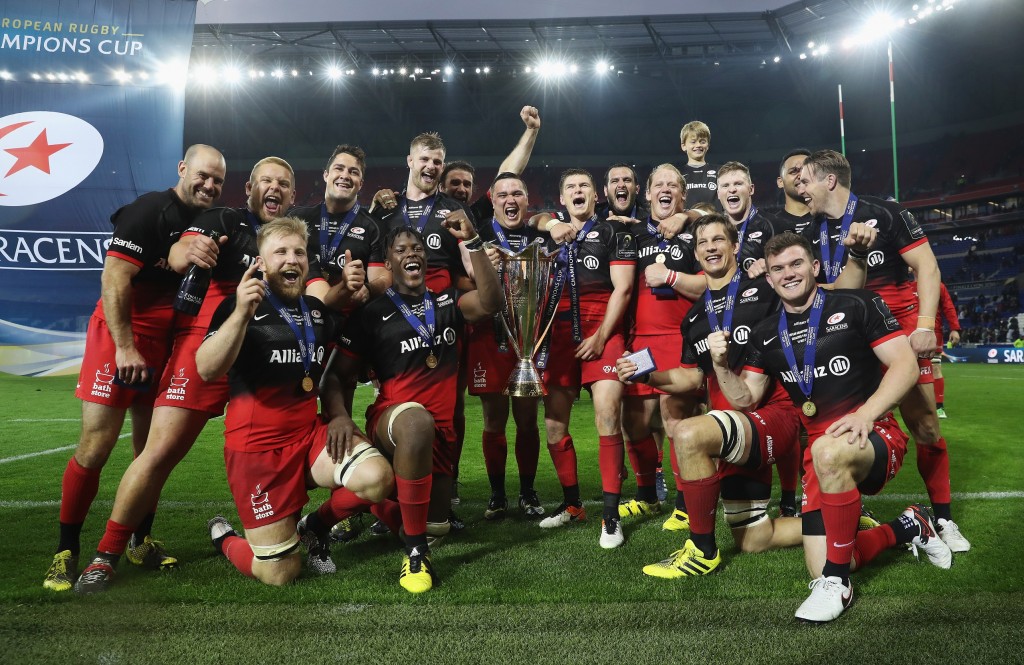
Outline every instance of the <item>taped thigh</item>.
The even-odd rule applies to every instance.
[[[720,457],[724,461],[736,464],[746,450],[747,444],[744,425],[744,416],[737,411],[711,410],[706,414],[715,419],[721,429],[722,437],[722,446]]]
[[[425,407],[418,403],[414,402],[405,402],[393,407],[389,415],[387,425],[387,434],[389,442],[393,445],[397,445],[393,435],[393,426],[398,416],[408,410],[417,408],[426,411]]]
[[[345,486],[357,467],[363,462],[374,457],[383,457],[380,451],[366,442],[360,442],[355,447],[350,454],[347,455],[335,464],[334,473],[334,483],[340,486]]]
[[[249,543],[254,555],[257,560],[268,562],[278,561],[283,559],[297,550],[299,546],[300,542],[299,536],[296,532],[292,537],[285,541],[276,545],[266,546],[257,545]]]

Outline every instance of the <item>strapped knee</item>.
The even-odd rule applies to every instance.
[[[299,536],[296,532],[292,537],[285,541],[276,545],[266,546],[257,545],[249,543],[255,557],[259,561],[271,562],[281,560],[298,550],[300,542]]]
[[[706,414],[715,419],[721,429],[722,437],[722,446],[720,457],[724,461],[732,463],[738,463],[746,449],[745,429],[743,425],[743,415],[736,411],[711,410]]]

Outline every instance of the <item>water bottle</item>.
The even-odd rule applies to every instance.
[[[206,295],[210,283],[212,270],[202,268],[198,265],[192,264],[182,281],[175,299],[174,306],[175,310],[184,314],[192,316],[198,315]],[[210,231],[205,234],[216,242],[221,235],[215,231]]]

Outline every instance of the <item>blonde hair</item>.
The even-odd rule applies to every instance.
[[[254,165],[249,178],[249,183],[253,183],[257,170],[262,166],[268,164],[273,164],[278,165],[288,170],[293,181],[295,180],[294,170],[286,160],[275,156],[269,156],[260,160]]]
[[[275,236],[289,236],[293,235],[301,238],[304,245],[308,243],[308,228],[305,221],[296,217],[288,216],[275,219],[261,226],[257,234],[257,246],[260,250],[268,238]]]
[[[682,128],[680,134],[680,142],[685,143],[689,135],[693,135],[698,139],[703,138],[710,141],[710,129],[707,124],[699,120],[695,120],[685,124]]]
[[[673,172],[676,176],[685,194],[686,186],[686,181],[684,176],[677,167],[670,163],[663,163],[653,168],[647,180],[647,190],[650,191],[653,181],[653,177],[656,172],[662,170],[667,170]]]

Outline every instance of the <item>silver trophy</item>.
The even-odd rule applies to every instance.
[[[490,245],[498,251],[500,263],[499,272],[501,278],[505,304],[498,316],[500,320],[508,341],[518,360],[510,376],[504,394],[516,397],[538,397],[546,394],[539,372],[532,359],[550,329],[553,320],[542,321],[551,293],[551,277],[559,251],[547,252],[540,243],[532,243],[520,252],[512,252],[496,245]]]

